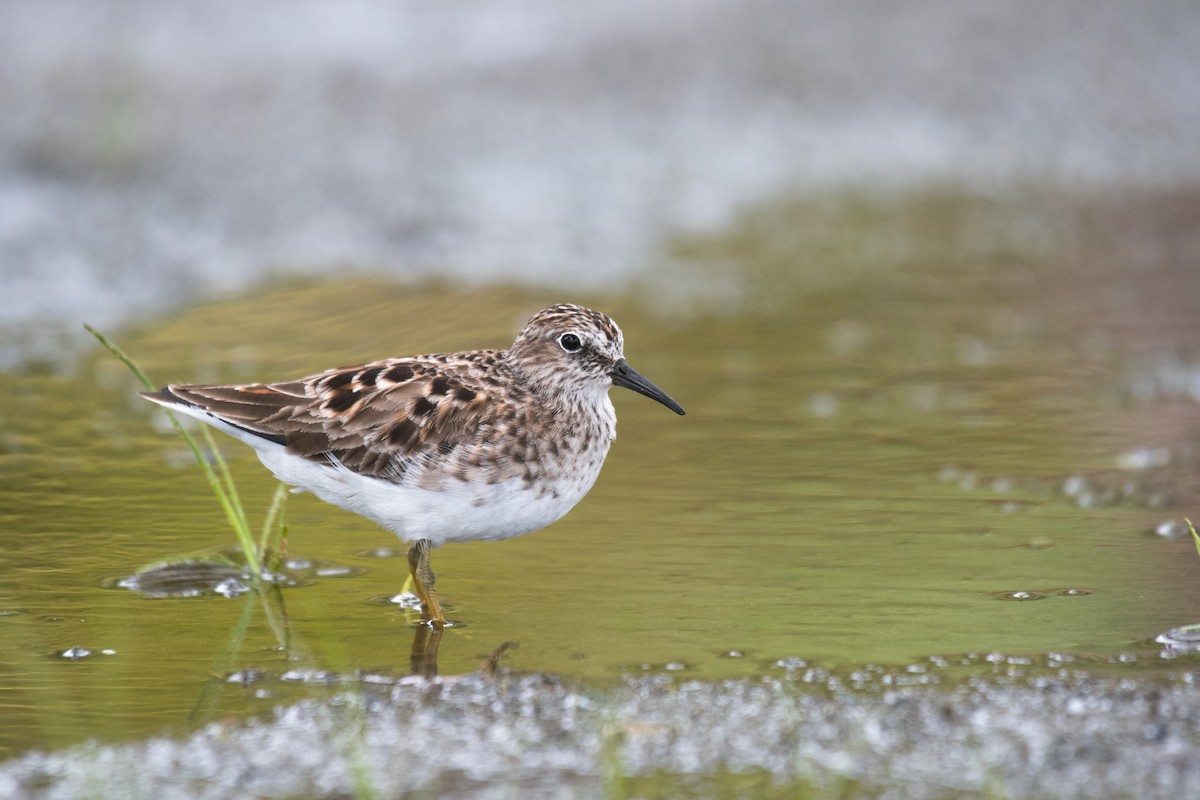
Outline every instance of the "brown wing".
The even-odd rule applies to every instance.
[[[429,463],[432,458],[445,460],[461,445],[478,440],[496,418],[508,416],[512,407],[494,401],[495,388],[484,373],[496,368],[495,352],[470,353],[471,358],[432,356],[389,360],[334,370],[289,382],[225,386],[199,385],[174,385],[165,390],[176,402],[198,407],[234,426],[286,446],[293,454],[320,461],[337,461],[353,471],[377,477],[398,478],[415,462]]]

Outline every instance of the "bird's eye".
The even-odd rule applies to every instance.
[[[582,347],[582,343],[578,335],[571,333],[565,333],[559,337],[558,341],[563,350],[569,353],[578,352]]]

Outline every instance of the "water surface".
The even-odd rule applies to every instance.
[[[1195,241],[1186,234],[1190,198],[1156,197],[1144,217],[1100,201],[993,202],[951,192],[886,199],[782,203],[755,211],[722,236],[679,241],[658,270],[627,292],[570,296],[499,286],[405,285],[353,278],[267,287],[109,333],[160,382],[276,379],[391,355],[507,344],[531,311],[564,298],[605,309],[622,324],[630,361],[688,409],[682,418],[633,393],[614,390],[620,434],[597,486],[569,516],[549,529],[510,541],[447,546],[432,560],[454,627],[441,641],[439,668],[445,675],[471,670],[502,642],[517,642],[504,663],[597,682],[648,669],[706,678],[777,672],[789,657],[836,668],[974,653],[1069,654],[1086,664],[1122,663],[1143,675],[1172,666],[1152,637],[1198,617],[1200,562],[1190,542],[1150,532],[1195,508],[1197,375]],[[0,386],[0,638],[0,753],[186,727],[215,716],[258,710],[319,688],[283,677],[288,670],[408,672],[416,618],[379,600],[399,590],[407,571],[398,540],[367,522],[301,494],[287,504],[288,557],[317,562],[282,592],[287,620],[269,616],[247,596],[150,599],[112,583],[159,559],[229,547],[233,539],[197,468],[120,363],[97,350],[7,374]],[[253,516],[262,514],[275,484],[248,449],[228,440],[222,444]],[[253,668],[265,679],[248,687],[222,681],[227,674]],[[246,640],[227,656],[228,643],[246,619]]]

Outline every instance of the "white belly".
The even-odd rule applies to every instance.
[[[440,489],[425,489],[411,485],[401,485],[290,456],[279,445],[255,446],[261,461],[283,482],[310,491],[320,499],[367,518],[392,531],[406,541],[428,539],[438,546],[445,543],[511,538],[543,528],[564,516],[590,489],[597,478],[607,450],[607,442],[602,450],[591,453],[563,478],[551,478],[543,473],[544,481],[531,485],[519,477],[491,484],[448,479]]]
[[[439,546],[445,543],[511,538],[538,530],[560,519],[585,496],[597,478],[615,434],[615,413],[605,391],[593,396],[596,427],[576,437],[562,455],[543,463],[534,483],[519,476],[494,483],[466,481],[451,477],[436,482],[439,488],[421,488],[416,481],[403,485],[288,454],[283,446],[233,426],[201,410],[182,407],[175,409],[223,430],[254,448],[263,464],[283,483],[309,491],[324,501],[368,518],[407,541],[428,539]]]

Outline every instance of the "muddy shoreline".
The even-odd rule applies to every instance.
[[[731,790],[765,797],[803,790],[816,797],[929,798],[1021,797],[1025,798],[1184,797],[1200,795],[1200,671],[1184,667],[1151,679],[1067,668],[1027,670],[1020,659],[987,655],[994,675],[975,669],[934,681],[912,665],[896,670],[869,667],[836,674],[805,667],[781,677],[705,682],[656,675],[632,676],[609,688],[598,688],[544,674],[478,673],[452,678],[370,678],[323,701],[309,700],[278,708],[269,718],[236,723],[213,723],[183,738],[156,737],[117,745],[83,745],[52,753],[29,753],[0,765],[0,795],[11,798],[122,797],[190,798],[332,796],[575,797],[707,796]]]

